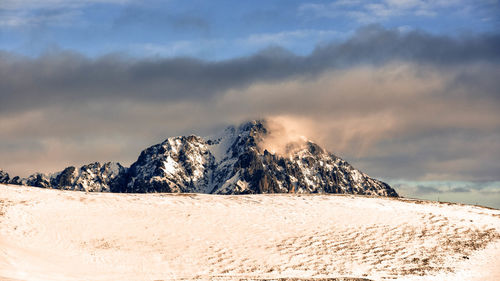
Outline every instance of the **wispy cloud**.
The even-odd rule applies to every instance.
[[[299,29],[295,30],[272,33],[256,33],[243,37],[228,39],[219,38],[188,40],[181,40],[162,44],[150,42],[138,43],[133,44],[125,50],[134,55],[171,57],[188,56],[202,58],[208,55],[212,57],[225,59],[228,57],[240,56],[247,54],[253,50],[262,50],[267,49],[266,53],[272,49],[277,50],[282,48],[282,51],[289,52],[284,50],[300,49],[305,51],[304,56],[314,50],[315,46],[310,44],[310,42],[317,42],[318,45],[328,45],[329,42],[346,38],[348,34],[332,30]]]
[[[462,193],[479,191],[490,192],[496,191],[500,192],[500,181],[420,181],[398,180],[389,180],[393,185],[397,187],[406,192],[414,192],[423,194],[430,193]]]
[[[51,25],[76,25],[82,21],[82,10],[90,5],[97,4],[113,4],[122,5],[132,2],[132,0],[88,0],[84,1],[66,0],[46,0],[42,1],[30,0],[4,0],[0,2],[0,27],[11,27],[9,28]]]
[[[136,0],[85,0],[81,1],[77,0],[45,0],[41,1],[37,0],[3,0],[0,4],[0,9],[7,10],[20,10],[43,9],[49,9],[72,8],[77,8],[82,7],[87,5],[103,3],[116,4],[123,4],[130,3]]]
[[[301,30],[285,31],[274,33],[264,33],[252,34],[245,38],[235,40],[237,43],[243,45],[250,45],[260,47],[265,47],[269,45],[284,46],[297,43],[298,41],[302,42],[310,40],[314,40],[314,42],[322,42],[329,41],[333,38],[337,38],[345,34],[334,30],[323,30],[303,29],[299,29]]]
[[[8,13],[7,12],[4,16],[0,16],[0,26],[15,28],[16,27],[38,27],[46,25],[58,25],[65,26],[70,23],[73,25],[77,25],[80,21],[79,19],[83,13],[79,10],[75,9],[51,9],[49,10],[37,10],[36,12],[23,10],[21,11],[15,11]]]
[[[168,1],[163,2],[152,2],[157,5],[148,5],[147,3],[140,1],[129,1],[135,3],[126,4],[117,17],[113,19],[112,27],[116,30],[129,28],[132,26],[147,27],[151,28],[152,27],[171,28],[184,31],[197,31],[201,33],[201,35],[208,35],[211,31],[212,25],[213,23],[203,16],[201,12],[189,11],[170,11],[171,9],[164,10]]]
[[[461,202],[471,204],[479,204],[500,209],[500,181],[489,181],[485,182],[477,181],[416,181],[394,180],[387,181],[401,194],[404,196],[412,198],[419,198],[451,202]]]
[[[478,1],[482,3],[476,3],[472,1],[461,0],[441,1],[413,0],[383,0],[379,1],[333,1],[329,3],[305,3],[299,6],[298,10],[299,14],[305,16],[331,18],[340,18],[346,16],[350,17],[361,23],[369,23],[385,21],[395,17],[409,16],[424,17],[435,17],[444,9],[454,13],[464,13],[468,11],[473,11],[475,7],[489,6],[494,7],[499,4],[494,1]]]
[[[155,56],[166,57],[185,57],[187,56],[200,58],[208,55],[212,55],[211,51],[222,47],[228,44],[224,39],[201,39],[199,40],[183,40],[171,42],[163,44],[147,42],[148,43],[136,43],[131,45],[125,49],[127,53],[139,56],[151,57]]]

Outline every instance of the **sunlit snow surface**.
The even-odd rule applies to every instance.
[[[346,195],[297,195],[289,194],[228,196],[195,194],[124,194],[90,193],[0,185],[0,280],[259,280],[283,278],[358,277],[373,280],[500,280],[500,211],[480,207],[386,198],[375,198]]]

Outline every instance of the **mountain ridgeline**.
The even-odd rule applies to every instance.
[[[58,173],[48,174],[37,173],[25,178],[10,178],[8,174],[0,170],[0,183],[14,184],[59,189],[105,192],[147,193],[156,192],[230,194],[287,193],[330,193],[357,194],[398,197],[397,192],[387,184],[372,178],[352,167],[349,163],[326,151],[314,143],[306,140],[287,144],[287,154],[271,152],[261,145],[271,133],[266,120],[248,122],[236,127],[231,126],[218,135],[205,138],[194,136],[171,137],[159,144],[150,147],[142,151],[137,161],[127,168],[117,163],[94,163],[77,168],[69,167]]]

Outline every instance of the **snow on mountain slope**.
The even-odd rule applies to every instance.
[[[187,137],[177,137],[169,138],[162,143],[151,147],[143,151],[136,162],[130,167],[129,172],[130,179],[123,192],[192,192],[209,193],[211,170],[216,161],[209,151],[205,142],[202,138],[195,136],[189,136]]]
[[[245,123],[237,127],[229,127],[220,134],[205,138],[192,135],[168,138],[164,142],[150,147],[142,151],[137,161],[127,169],[116,163],[94,163],[80,168],[70,167],[61,172],[50,175],[36,174],[26,179],[15,178],[10,180],[7,174],[0,175],[0,183],[20,184],[33,186],[77,190],[144,193],[151,192],[185,192],[227,194],[284,193],[337,193],[360,194],[383,196],[397,196],[395,190],[385,183],[372,178],[352,167],[349,163],[326,151],[316,144],[302,137],[297,139],[277,134],[275,129],[270,127],[267,120],[259,120]]]
[[[123,192],[194,192],[224,194],[284,193],[344,193],[386,196],[397,196],[396,192],[386,184],[374,179],[355,169],[349,164],[310,141],[306,141],[286,143],[288,151],[286,155],[271,152],[261,145],[272,134],[265,120],[248,122],[237,127],[229,127],[221,134],[206,138],[193,136],[170,138],[160,144],[150,147],[142,152],[137,162],[132,165],[129,171],[129,183]]]
[[[50,174],[36,173],[26,178],[15,177],[10,180],[8,174],[0,170],[0,181],[2,173],[4,180],[0,182],[18,185],[24,185],[47,188],[54,188],[59,189],[101,192],[109,192],[117,189],[125,184],[125,177],[127,169],[120,165],[119,163],[109,162],[103,164],[96,162],[77,168],[70,166],[60,172]]]
[[[230,280],[276,280],[280,278],[300,278],[295,280],[310,280],[316,278],[358,277],[373,280],[500,280],[500,211],[472,206],[381,197],[369,197],[349,195],[269,194],[228,196],[193,194],[134,194],[86,193],[17,186],[0,185],[0,280]]]

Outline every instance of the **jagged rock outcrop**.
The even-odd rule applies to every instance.
[[[8,173],[2,170],[0,170],[0,184],[6,184],[10,182],[10,177]]]
[[[120,187],[126,184],[127,178],[127,169],[118,163],[108,162],[104,164],[96,163],[86,165],[80,168],[80,176],[76,179],[75,184],[81,188],[79,189],[84,189],[88,191],[107,191],[114,192],[120,189]]]
[[[102,192],[115,192],[121,190],[123,186],[127,184],[127,169],[122,166],[118,163],[108,162],[103,164],[96,162],[81,167],[78,169],[72,166],[66,168],[63,171],[51,174],[36,173],[26,178],[15,177],[9,180],[2,180],[0,183],[32,186],[36,187],[62,189],[69,190],[91,191]],[[8,173],[3,173],[7,176],[2,176],[8,179]],[[0,171],[0,178],[3,174]]]
[[[230,127],[218,136],[203,138],[195,136],[170,138],[143,151],[136,162],[130,167],[128,184],[120,191],[125,192],[197,192],[221,194],[289,193],[343,193],[388,196],[397,196],[396,192],[387,184],[372,178],[354,168],[345,161],[309,141],[304,141],[299,144],[290,142],[291,152],[285,155],[270,152],[259,145],[270,134],[265,121],[252,121],[237,127]]]
[[[265,141],[271,134],[268,124],[265,120],[247,122],[239,127],[229,127],[221,134],[205,138],[194,136],[172,137],[159,144],[150,147],[142,151],[137,161],[127,169],[117,163],[94,163],[77,168],[69,167],[58,173],[47,175],[37,173],[25,179],[12,178],[9,183],[51,188],[92,191],[119,192],[189,192],[223,194],[290,193],[334,193],[361,194],[383,196],[398,196],[395,190],[385,183],[369,177],[335,155],[326,151],[311,141],[303,140],[286,143],[285,153],[276,153],[270,150],[264,145]]]
[[[174,137],[168,139],[161,144],[155,145],[143,151],[136,162],[132,164],[129,170],[129,181],[122,191],[125,192],[193,192],[210,193],[211,179],[215,165],[215,159],[209,150],[209,147],[203,138],[195,136],[188,136],[186,137]]]

